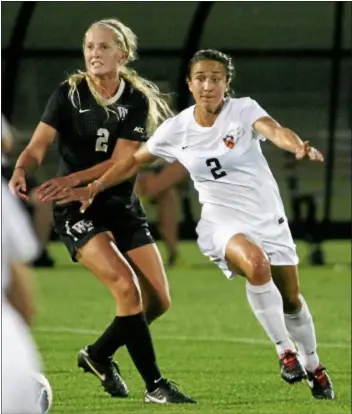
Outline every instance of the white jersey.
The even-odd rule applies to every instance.
[[[41,368],[40,358],[29,330],[22,317],[9,303],[5,294],[10,282],[12,263],[24,263],[35,258],[39,251],[39,246],[26,213],[16,198],[11,195],[6,182],[2,179],[2,291],[2,306],[1,325],[3,338],[2,343],[2,403],[3,413],[36,414],[42,412],[37,404],[38,392],[36,383],[33,376],[35,372],[40,372]]]
[[[6,182],[2,178],[2,212],[1,216],[2,230],[2,294],[6,290],[10,279],[10,264],[16,262],[24,263],[28,261],[34,260],[39,252],[39,246],[27,214],[22,207],[17,199],[13,197],[9,190]]]
[[[203,127],[196,123],[194,116],[194,106],[189,107],[178,115],[168,120],[161,125],[147,143],[148,150],[155,155],[161,157],[170,162],[177,160],[183,164],[189,172],[195,187],[199,194],[199,200],[202,205],[209,203],[225,206],[235,210],[240,214],[246,215],[251,220],[271,214],[284,215],[284,210],[277,184],[262,153],[259,140],[265,138],[257,134],[253,128],[253,123],[260,118],[270,116],[255,101],[249,98],[227,99],[218,117],[212,127]]]
[[[201,127],[194,119],[194,105],[164,122],[146,144],[149,152],[170,162],[177,160],[182,163],[189,172],[199,196],[199,201],[203,205],[201,219],[197,225],[198,243],[202,252],[218,265],[229,279],[234,273],[229,269],[226,259],[227,242],[236,234],[244,234],[259,245],[267,255],[272,265],[296,265],[298,261],[278,187],[260,147],[260,140],[266,140],[253,129],[253,124],[260,118],[270,116],[255,101],[249,98],[226,99],[222,109],[212,127]]]

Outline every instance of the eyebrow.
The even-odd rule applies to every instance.
[[[217,71],[211,71],[211,73],[216,74],[221,73],[221,71],[219,70],[215,70]],[[194,73],[197,74],[202,74],[208,71],[198,71]]]
[[[96,43],[99,45],[110,43],[107,41],[101,41]],[[93,41],[87,41],[86,44],[92,44],[96,42]]]

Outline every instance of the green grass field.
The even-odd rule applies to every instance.
[[[186,269],[175,269],[169,272],[173,305],[169,312],[151,326],[159,362],[164,375],[180,384],[181,388],[196,399],[199,404],[192,406],[157,406],[143,403],[143,383],[133,367],[125,349],[118,351],[117,358],[131,393],[129,398],[124,400],[113,399],[103,392],[97,379],[80,371],[76,366],[76,356],[79,349],[94,340],[114,317],[115,305],[109,293],[90,273],[71,261],[62,244],[52,244],[51,250],[58,263],[55,270],[38,270],[38,313],[35,330],[35,336],[44,360],[47,376],[55,392],[52,413],[196,413],[201,414],[220,413],[273,414],[277,413],[318,414],[351,413],[351,304],[350,245],[345,242],[330,242],[325,245],[328,263],[325,268],[312,268],[306,264],[304,244],[299,245],[301,260],[301,288],[314,317],[322,362],[326,365],[333,380],[337,397],[335,401],[317,401],[312,398],[306,383],[290,386],[281,380],[275,351],[251,312],[247,304],[242,277],[229,282],[216,267],[201,256],[195,243],[185,241],[182,245],[183,257],[193,265]]]

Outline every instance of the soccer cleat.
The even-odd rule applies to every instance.
[[[324,367],[320,365],[314,372],[307,371],[308,377],[307,381],[309,386],[310,386],[313,397],[317,399],[331,399],[329,400],[335,399],[335,394],[333,388],[332,382]]]
[[[104,388],[105,392],[109,393],[113,397],[118,397],[122,398],[128,396],[129,391],[124,381],[120,375],[119,367],[117,363],[111,359],[107,364],[103,364],[93,361],[88,352],[87,348],[86,348],[79,351],[77,360],[79,369],[80,367],[86,372],[90,373],[94,375],[100,379],[102,387]]]
[[[40,268],[52,268],[55,266],[55,262],[50,256],[47,250],[45,249],[39,257],[33,262],[32,263],[33,267]]]
[[[290,350],[286,350],[281,356],[280,358],[281,376],[284,380],[290,384],[293,384],[307,378],[307,374],[304,368],[298,358],[297,353]]]
[[[162,379],[159,386],[153,391],[149,392],[145,390],[145,396],[144,400],[146,403],[167,404],[171,403],[178,404],[192,404],[196,403],[196,401],[180,392],[175,384],[165,379]]]

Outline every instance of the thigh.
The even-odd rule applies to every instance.
[[[155,295],[169,298],[169,286],[162,260],[158,249],[155,243],[145,245],[126,252],[125,254],[133,268],[138,276],[142,289],[154,294]]]
[[[53,213],[54,229],[60,239],[65,245],[69,252],[73,261],[77,261],[76,255],[79,249],[98,234],[107,232],[108,231],[107,227],[101,224],[95,217],[94,211],[88,209],[86,213],[82,214],[79,211],[79,206],[75,204],[62,207],[55,207]]]
[[[117,225],[109,228],[111,231],[116,241],[117,246],[120,251],[124,253],[134,250],[140,247],[155,243],[155,241],[152,235],[148,225],[146,222],[142,223],[139,222],[132,217],[128,217],[126,216],[123,221],[124,221],[124,226]]]
[[[92,272],[101,281],[108,286],[115,283],[120,278],[131,280],[135,278],[133,270],[123,255],[118,249],[112,236],[109,232],[97,234],[88,241],[81,247],[77,250],[77,261]]]

